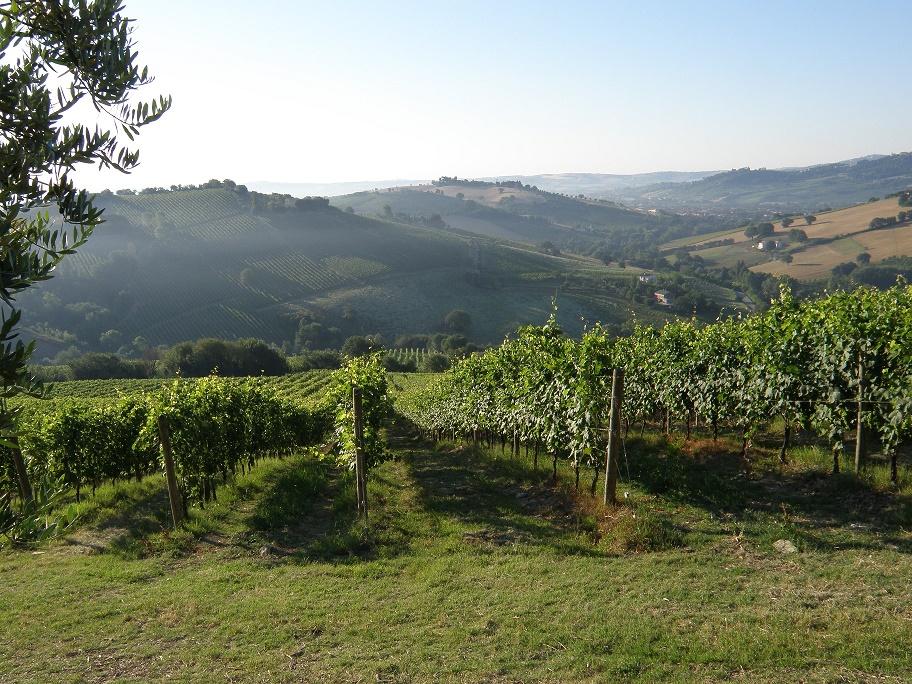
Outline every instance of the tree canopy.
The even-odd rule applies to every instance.
[[[80,164],[128,172],[139,164],[139,152],[122,144],[121,135],[132,142],[142,127],[159,119],[170,108],[171,98],[161,97],[145,103],[130,100],[135,90],[153,81],[146,68],[138,64],[132,22],[121,14],[121,0],[76,1],[72,0],[37,0],[0,3],[0,263],[0,300],[4,311],[0,328],[0,429],[7,444],[14,436],[15,414],[8,409],[7,399],[22,393],[41,394],[41,386],[26,369],[35,345],[22,343],[16,330],[22,314],[15,304],[15,296],[36,282],[48,279],[61,259],[82,245],[103,218],[87,192],[76,188],[71,176]],[[31,498],[25,482],[20,481],[24,499]],[[87,101],[92,107],[76,107]]]

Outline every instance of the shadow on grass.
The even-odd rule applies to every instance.
[[[442,444],[437,446],[423,445],[406,453],[410,474],[419,487],[422,507],[436,516],[454,519],[477,529],[464,533],[463,540],[483,547],[507,545],[518,542],[548,546],[567,554],[606,555],[592,545],[598,530],[596,520],[579,511],[565,491],[550,484],[550,473],[541,468],[536,471],[531,463],[520,458],[498,457],[495,450],[491,455],[478,448]]]
[[[60,512],[62,520],[77,527],[73,532],[63,537],[62,542],[77,551],[92,552],[112,552],[131,557],[142,554],[141,548],[148,537],[169,530],[172,525],[168,495],[162,478],[151,474],[139,482],[125,482],[118,485],[109,485],[95,496],[80,503],[72,503]]]
[[[675,443],[654,443],[650,440],[632,439],[628,441],[630,477],[647,492],[675,502],[701,508],[719,518],[730,520],[744,532],[762,538],[789,537],[808,548],[829,549],[856,548],[874,550],[890,547],[905,553],[912,553],[912,542],[904,532],[912,521],[912,498],[906,494],[883,491],[851,473],[829,474],[818,469],[765,467],[750,478],[743,473],[739,456],[722,446],[694,449],[692,455],[685,454]],[[731,533],[719,525],[718,534]]]
[[[403,497],[408,488],[402,480],[402,465],[395,462],[385,463],[368,473],[369,516],[367,521],[357,517],[354,474],[325,461],[312,460],[304,468],[276,470],[264,483],[262,495],[258,497],[251,513],[243,523],[249,528],[242,543],[249,551],[255,551],[275,562],[307,562],[315,560],[340,563],[395,557],[409,550],[412,537],[420,533],[414,519],[421,511],[414,511]]]
[[[357,517],[353,474],[309,452],[293,456],[265,459],[245,474],[239,474],[219,488],[217,501],[191,508],[189,517],[179,530],[173,531],[167,491],[162,478],[153,476],[136,483],[123,483],[100,490],[98,496],[67,507],[62,514],[78,526],[62,540],[77,553],[113,553],[130,558],[159,554],[182,556],[209,549],[260,557],[271,562],[305,562],[315,560],[341,562],[393,556],[408,550],[411,538],[423,531],[416,528],[416,512],[403,499],[407,477],[402,464],[386,463],[369,473],[369,495],[372,508],[369,524]]]

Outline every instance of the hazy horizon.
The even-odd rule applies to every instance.
[[[904,117],[912,96],[901,88],[902,43],[885,35],[883,18],[902,15],[903,3],[887,0],[859,6],[852,3],[703,3],[692,7],[657,1],[632,7],[580,2],[558,8],[548,3],[462,4],[457,8],[404,3],[380,7],[362,1],[305,8],[287,0],[233,6],[206,0],[188,4],[169,0],[127,0],[125,13],[135,19],[139,54],[158,80],[144,95],[173,94],[174,110],[140,138],[142,166],[132,175],[83,173],[79,180],[92,189],[198,183],[215,176],[247,183],[332,183],[435,178],[442,174],[476,178],[565,173],[635,173],[793,167],[912,150],[912,130]]]

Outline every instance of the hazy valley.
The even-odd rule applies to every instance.
[[[749,219],[722,207],[695,187],[749,184],[755,172],[725,173],[662,187],[696,197],[695,211],[680,213],[659,206],[637,209],[582,193],[583,181],[563,195],[522,181],[546,177],[494,182],[450,178],[322,198],[257,193],[231,181],[212,181],[198,187],[101,193],[97,198],[106,218],[87,245],[61,265],[58,278],[25,295],[27,334],[41,341],[42,358],[49,361],[92,350],[138,355],[153,347],[206,337],[262,339],[289,352],[338,347],[351,335],[379,335],[387,346],[404,336],[448,332],[444,320],[450,311],[466,311],[472,323],[458,332],[477,345],[494,344],[521,324],[544,322],[556,302],[559,322],[572,334],[596,320],[623,332],[634,318],[646,321],[694,315],[709,321],[720,314],[751,310],[777,292],[779,276],[793,277],[811,292],[829,282],[833,268],[867,254],[854,277],[884,283],[907,271],[907,263],[892,258],[912,254],[912,231],[904,223],[870,232],[870,219],[902,211],[895,196],[840,211],[874,189],[903,190],[908,180],[900,174],[910,154],[853,163],[854,175],[832,175],[839,165],[776,173],[776,178],[802,179],[790,197],[806,192],[810,174],[820,201],[805,200],[807,206],[834,205],[835,211],[822,212],[800,242],[783,238],[778,249],[762,251],[745,234],[745,226],[768,224],[781,237],[805,224],[801,212],[783,229],[781,217],[795,214],[768,209]],[[892,267],[872,271],[885,258]],[[655,186],[641,185],[646,197]]]

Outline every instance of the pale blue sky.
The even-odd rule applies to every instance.
[[[143,164],[132,178],[84,178],[90,186],[136,187],[230,177],[240,182],[269,181],[305,182],[590,171],[611,173],[803,165],[869,154],[912,150],[912,94],[906,84],[912,61],[905,37],[909,2],[454,2],[297,2],[290,0],[126,0],[126,13],[136,18],[140,55],[159,78],[154,88],[174,95],[174,110],[140,138]]]

